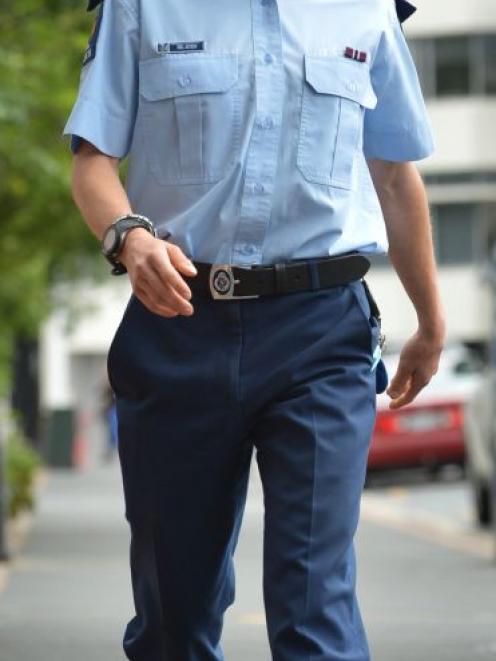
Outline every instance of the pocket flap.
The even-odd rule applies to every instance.
[[[374,108],[377,103],[377,98],[371,83],[369,66],[365,63],[361,63],[344,57],[324,57],[305,55],[305,74],[306,80],[316,92],[335,95],[347,98],[357,102],[367,108]]]
[[[224,92],[234,85],[238,77],[237,58],[236,54],[224,56],[210,56],[190,54],[169,55],[171,54],[140,62],[140,94],[146,99],[151,101],[190,94],[213,92]]]

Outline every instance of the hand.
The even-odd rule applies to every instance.
[[[134,293],[149,310],[165,317],[174,317],[180,314],[187,316],[193,315],[194,309],[190,302],[193,293],[179,273],[192,277],[197,273],[195,267],[178,246],[152,236],[145,228],[133,228],[128,234],[122,251],[118,259],[126,266]]]
[[[417,395],[430,381],[433,375],[437,372],[444,339],[444,325],[433,332],[424,330],[420,328],[405,344],[400,354],[399,364],[395,375],[386,391],[392,400],[389,404],[389,409],[397,409],[413,401]]]

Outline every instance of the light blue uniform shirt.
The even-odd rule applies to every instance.
[[[354,250],[384,254],[388,247],[383,216],[365,159],[408,161],[423,159],[434,151],[433,137],[417,74],[392,0],[106,0],[82,70],[79,94],[64,131],[93,143],[102,152],[121,159],[129,155],[127,190],[134,211],[146,215],[192,258],[203,262],[249,264],[337,254]]]

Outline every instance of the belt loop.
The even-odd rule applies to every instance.
[[[318,269],[316,261],[310,260],[307,263],[309,272],[311,287],[312,290],[317,290],[320,286],[320,281]]]
[[[274,263],[274,267],[275,283],[276,293],[280,293],[285,291],[286,279],[286,265],[284,262]]]

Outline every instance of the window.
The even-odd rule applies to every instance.
[[[433,236],[437,261],[439,265],[446,265],[472,263],[477,257],[477,234],[480,229],[478,225],[478,205],[472,204],[438,204],[431,206],[431,213]]]
[[[434,64],[435,60],[435,43],[434,39],[413,39],[408,41],[411,52],[416,66],[424,97],[430,97],[435,96],[436,82],[436,73]]]
[[[465,37],[453,37],[439,39],[435,42],[436,86],[436,92],[438,96],[469,94],[470,90],[470,71],[469,40]]]
[[[496,203],[474,202],[466,203],[452,203],[434,204],[430,205],[433,238],[436,260],[439,266],[480,264],[488,258],[491,250],[491,245],[496,245]],[[392,267],[388,255],[371,255],[372,265],[381,268]]]
[[[496,34],[476,34],[466,35],[447,36],[432,38],[417,38],[407,39],[417,68],[423,92],[425,97],[441,97],[465,95],[496,95]]]
[[[496,94],[496,35],[486,35],[484,38],[484,57],[486,74],[485,77],[485,94]]]
[[[482,265],[489,257],[496,238],[496,202],[474,202],[462,204],[443,204],[431,205],[431,215],[433,226],[433,235],[438,265],[471,264]]]
[[[423,173],[423,180],[426,185],[435,185],[458,184],[468,185],[473,184],[477,184],[496,183],[496,171],[490,170],[483,170],[479,171],[468,171]]]

